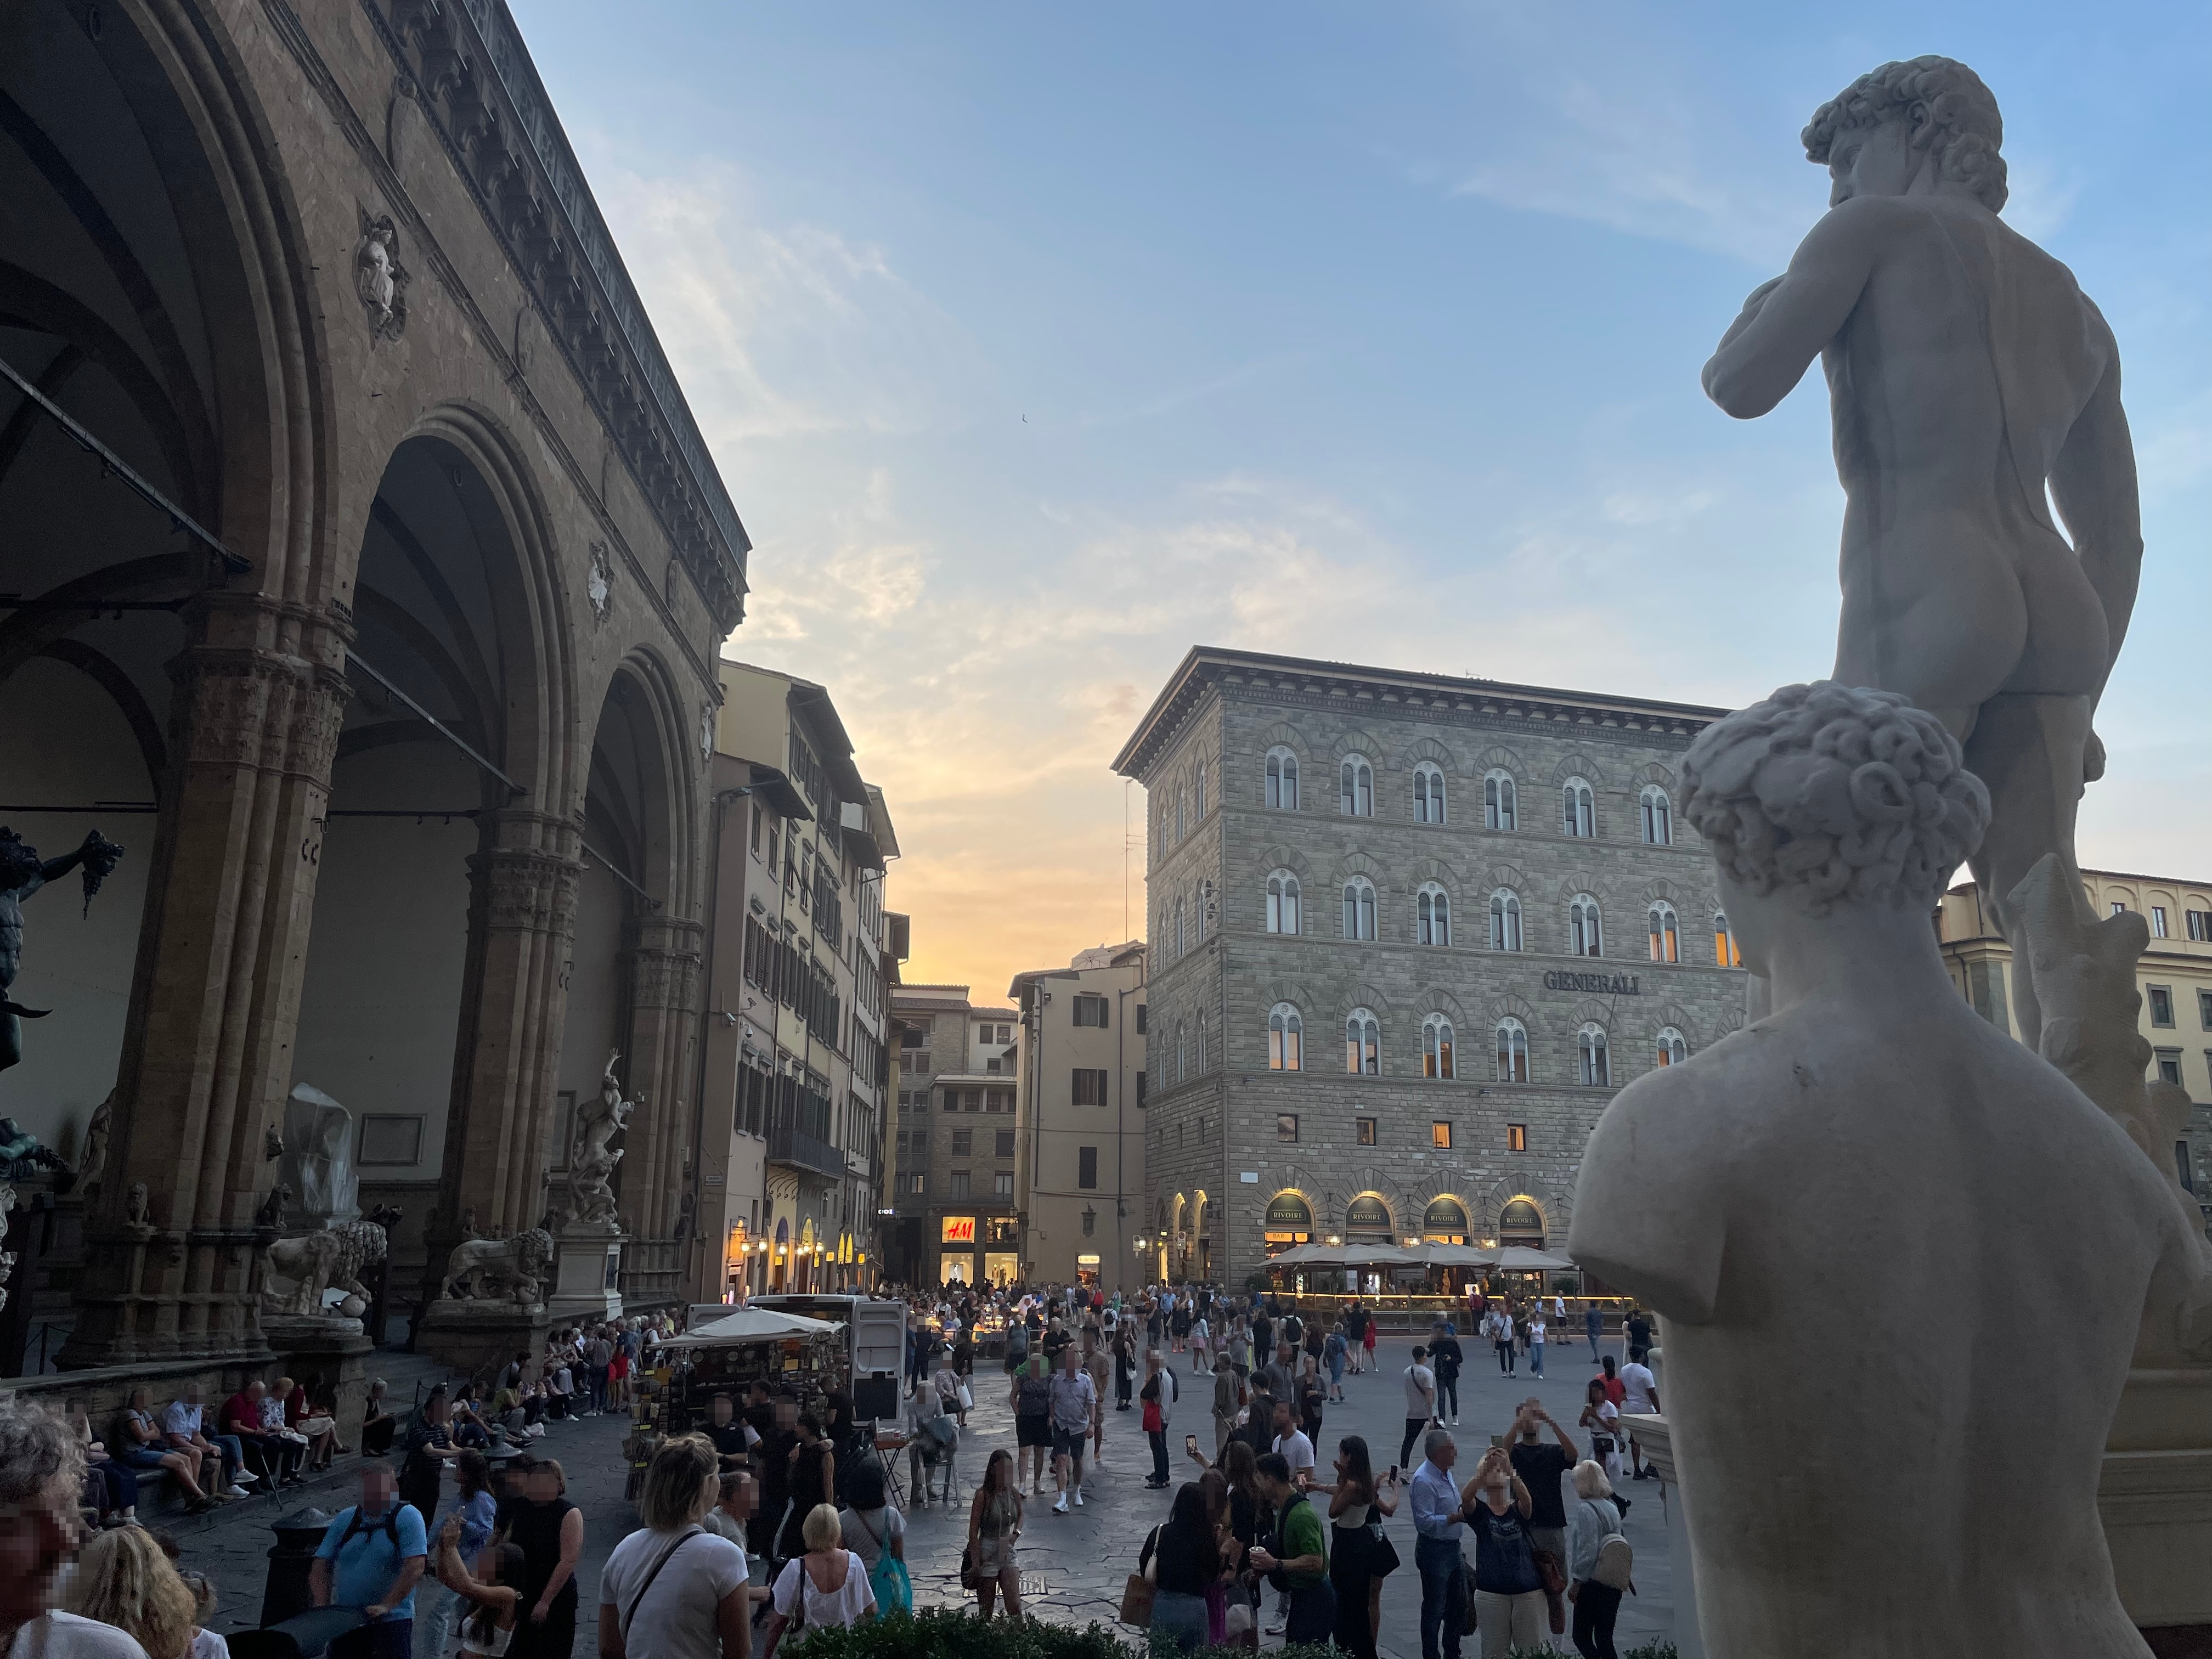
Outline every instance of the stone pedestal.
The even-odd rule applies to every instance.
[[[551,1291],[548,1298],[548,1313],[553,1327],[617,1319],[624,1309],[618,1283],[624,1237],[606,1232],[566,1231],[556,1237],[556,1266]]]
[[[1624,1414],[1620,1420],[1623,1431],[1633,1436],[1644,1462],[1659,1480],[1658,1496],[1665,1519],[1674,1611],[1673,1642],[1679,1659],[1706,1659],[1698,1620],[1695,1565],[1687,1518],[1667,1419],[1662,1414]]]
[[[553,1321],[544,1304],[526,1307],[504,1299],[445,1297],[432,1303],[422,1316],[416,1347],[448,1364],[456,1373],[474,1376],[492,1376],[508,1360],[522,1353],[533,1362],[542,1352]]]
[[[278,1357],[283,1373],[302,1382],[319,1372],[325,1387],[335,1391],[340,1440],[357,1445],[368,1389],[369,1360],[374,1350],[357,1318],[306,1317],[263,1314],[260,1324],[270,1347]]]
[[[2098,1498],[2118,1588],[2130,1615],[2160,1655],[2212,1654],[2212,1369],[2137,1369],[2131,1370],[2109,1437]]]

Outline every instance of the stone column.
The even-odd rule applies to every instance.
[[[346,632],[333,618],[266,595],[204,593],[185,615],[192,643],[172,663],[171,774],[161,784],[146,908],[117,1085],[111,1169],[87,1231],[87,1269],[76,1325],[59,1358],[70,1369],[143,1360],[259,1354],[266,1348],[253,1306],[253,1225],[265,1127],[279,1118],[288,1086],[332,759],[348,691],[342,668]]]
[[[623,1274],[624,1297],[654,1303],[678,1296],[684,1255],[696,1237],[696,1214],[684,1239],[675,1238],[685,1197],[697,1175],[690,1167],[697,1103],[696,1076],[697,997],[704,947],[703,923],[648,913],[637,924],[637,945],[628,956],[630,1016],[625,1055],[627,1091],[639,1103],[629,1131],[619,1178],[622,1211],[635,1233]]]

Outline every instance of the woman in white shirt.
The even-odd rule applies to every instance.
[[[773,1613],[762,1659],[772,1659],[782,1634],[796,1615],[807,1631],[828,1627],[849,1628],[876,1614],[876,1605],[866,1570],[857,1554],[844,1547],[838,1510],[826,1503],[811,1509],[801,1527],[805,1553],[788,1564],[773,1588]]]
[[[624,1659],[632,1652],[645,1659],[748,1659],[750,1650],[750,1614],[746,1557],[738,1547],[702,1528],[699,1522],[720,1495],[719,1460],[708,1442],[686,1436],[664,1443],[647,1468],[638,1500],[642,1527],[617,1543],[602,1574],[598,1642],[602,1659]]]
[[[1579,1425],[1591,1430],[1595,1460],[1602,1464],[1609,1482],[1618,1480],[1621,1472],[1620,1412],[1607,1395],[1604,1379],[1592,1376],[1587,1386],[1587,1402],[1578,1419]]]

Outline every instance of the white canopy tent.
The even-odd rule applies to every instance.
[[[663,1349],[805,1337],[832,1333],[843,1329],[842,1322],[832,1322],[766,1309],[743,1308],[705,1323],[684,1334],[664,1340],[657,1346]]]

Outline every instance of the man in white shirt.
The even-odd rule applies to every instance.
[[[1436,1419],[1436,1378],[1432,1368],[1426,1364],[1427,1348],[1417,1346],[1412,1352],[1412,1363],[1406,1370],[1403,1379],[1406,1408],[1406,1426],[1398,1464],[1410,1467],[1410,1454],[1416,1442]]]
[[[1621,1367],[1619,1375],[1624,1389],[1624,1397],[1620,1408],[1623,1417],[1636,1413],[1657,1414],[1661,1409],[1655,1375],[1644,1362],[1648,1351],[1640,1348],[1633,1351],[1627,1364]],[[1649,1469],[1642,1464],[1639,1446],[1632,1434],[1629,1440],[1634,1480],[1650,1479]]]
[[[1083,1454],[1097,1419],[1097,1395],[1091,1376],[1079,1368],[1079,1356],[1072,1343],[1060,1351],[1060,1368],[1050,1380],[1048,1400],[1054,1443],[1054,1463],[1058,1495],[1052,1513],[1068,1514],[1071,1492],[1076,1506],[1084,1504],[1081,1485]]]
[[[1271,1446],[1273,1452],[1285,1459],[1294,1487],[1302,1488],[1301,1469],[1310,1474],[1316,1468],[1316,1456],[1310,1439],[1298,1426],[1293,1406],[1288,1401],[1277,1401],[1273,1408],[1274,1438]]]

